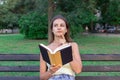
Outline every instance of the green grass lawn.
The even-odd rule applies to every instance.
[[[82,54],[92,54],[90,53],[97,54],[101,53],[104,54],[111,54],[120,53],[120,37],[108,37],[94,36],[90,35],[86,36],[81,35],[77,35],[75,39],[74,37],[74,41],[76,41],[78,43],[81,55]],[[38,47],[39,43],[42,43],[47,44],[47,40],[33,40],[25,39],[23,35],[19,34],[15,34],[13,35],[9,34],[7,35],[0,35],[0,53],[7,54],[5,53],[9,54],[14,53],[20,54],[18,53],[22,54],[26,53],[30,54],[29,53],[39,54],[39,52],[40,52]]]
[[[75,36],[74,41],[78,43],[81,55],[82,54],[116,54],[116,53],[120,54],[120,37],[106,37],[89,35],[85,36],[87,35],[76,35],[76,38]],[[26,39],[25,40],[24,35],[18,34],[12,34],[14,35],[8,34],[6,35],[2,34],[4,35],[0,35],[0,54],[10,54],[14,53],[19,54],[28,54],[32,53],[35,54],[39,54],[40,52],[38,47],[39,43],[42,43],[47,44],[47,40],[32,40]],[[0,61],[0,66],[14,66],[12,65],[20,66],[25,65],[23,66],[30,65],[35,65],[39,66],[39,60],[38,62],[30,61],[25,62],[19,61],[20,62],[9,61],[11,62],[4,61]],[[12,76],[10,75],[19,76],[28,76],[39,75],[39,72],[38,74],[31,72],[33,73],[28,72],[24,73],[18,72],[11,72],[13,73],[8,72],[4,73],[5,72],[0,72],[0,76]],[[104,62],[96,62],[92,61],[94,62],[83,62],[83,65],[120,65],[120,62],[114,62],[110,61]],[[116,75],[120,75],[119,71],[118,73],[114,72],[110,74],[111,73],[107,73],[101,72],[99,73],[82,73],[79,75],[114,75],[112,76]]]
[[[14,35],[9,34],[7,35],[0,35],[0,53],[7,54],[15,53],[20,54],[25,54],[23,53],[27,54],[25,53],[30,54],[30,53],[39,54],[39,52],[40,52],[38,47],[39,43],[45,43],[46,45],[47,41],[48,40],[32,40],[26,39],[25,40],[24,35],[18,34],[12,34]]]
[[[80,35],[82,36],[77,36],[75,39],[75,40],[79,45],[81,55],[82,54],[92,54],[90,53],[95,54],[113,54],[120,53],[120,37],[109,37],[105,36],[107,37],[98,36],[94,36],[90,35],[86,36]]]

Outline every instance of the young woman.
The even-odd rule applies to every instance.
[[[73,47],[72,48],[73,61],[70,62],[62,66],[60,65],[54,66],[56,65],[50,65],[43,60],[42,55],[40,55],[40,80],[75,80],[75,72],[76,74],[81,72],[82,70],[82,64],[79,52],[78,45],[77,43],[72,41],[70,37],[69,27],[67,22],[65,18],[63,16],[59,15],[58,15],[56,16],[51,20],[50,29],[50,34],[51,34],[48,47],[52,50],[54,51],[56,48],[61,46],[65,44],[69,44]]]

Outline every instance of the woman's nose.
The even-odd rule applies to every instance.
[[[61,29],[60,25],[59,27],[58,25],[57,29]]]

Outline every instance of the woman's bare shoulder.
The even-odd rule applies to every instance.
[[[79,45],[75,42],[71,42],[70,44],[74,47],[74,46],[78,46]]]

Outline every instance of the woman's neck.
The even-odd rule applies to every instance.
[[[55,36],[54,39],[53,44],[56,45],[61,45],[66,42],[66,40],[61,38],[62,37]]]

